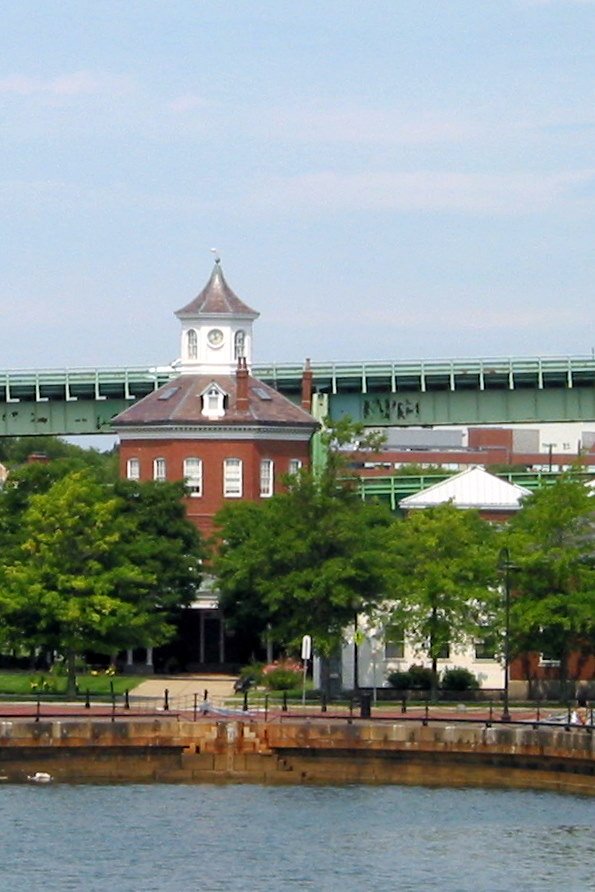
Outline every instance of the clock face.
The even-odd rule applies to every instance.
[[[208,342],[211,347],[219,347],[223,342],[224,337],[223,333],[220,329],[216,329],[216,328],[209,331],[207,337]]]

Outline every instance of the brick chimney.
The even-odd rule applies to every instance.
[[[302,376],[301,389],[301,407],[310,414],[312,406],[313,374],[311,367],[310,358],[306,359]]]
[[[248,388],[248,380],[249,374],[245,357],[238,357],[238,364],[236,372],[236,408],[238,412],[247,412],[249,407]]]

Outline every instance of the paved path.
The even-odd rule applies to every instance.
[[[163,699],[165,689],[167,689],[171,700],[182,697],[189,698],[195,694],[199,694],[199,699],[203,700],[204,690],[208,691],[208,700],[217,704],[233,694],[233,686],[237,676],[225,675],[212,675],[198,674],[196,675],[172,676],[156,676],[143,682],[132,690],[130,696],[131,702],[139,698],[158,698]]]

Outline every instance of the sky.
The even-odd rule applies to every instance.
[[[595,344],[593,297],[595,282],[595,0],[219,0],[0,0],[0,347],[0,368],[162,366],[179,356],[179,324],[172,313],[197,295],[210,275],[216,246],[230,287],[262,315],[255,326],[255,362],[343,361],[550,355],[591,355]]]

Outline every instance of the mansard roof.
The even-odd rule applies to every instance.
[[[257,318],[259,314],[239,299],[227,283],[224,277],[219,260],[217,260],[209,280],[206,285],[196,298],[175,313],[178,318],[185,318],[205,315],[236,316],[247,317],[253,319]]]
[[[501,479],[479,467],[474,466],[428,488],[403,499],[398,503],[403,510],[422,509],[451,501],[455,507],[497,511],[515,511],[520,508],[522,498],[531,493],[528,489]]]
[[[169,428],[193,426],[218,428],[233,425],[244,426],[301,428],[312,433],[319,427],[318,423],[312,416],[270,386],[250,376],[247,377],[247,409],[241,410],[236,409],[237,395],[237,375],[200,375],[184,374],[164,385],[128,408],[113,419],[112,424],[118,430],[123,431],[130,428]],[[202,395],[214,383],[227,396],[224,416],[220,418],[207,418],[203,413]]]

